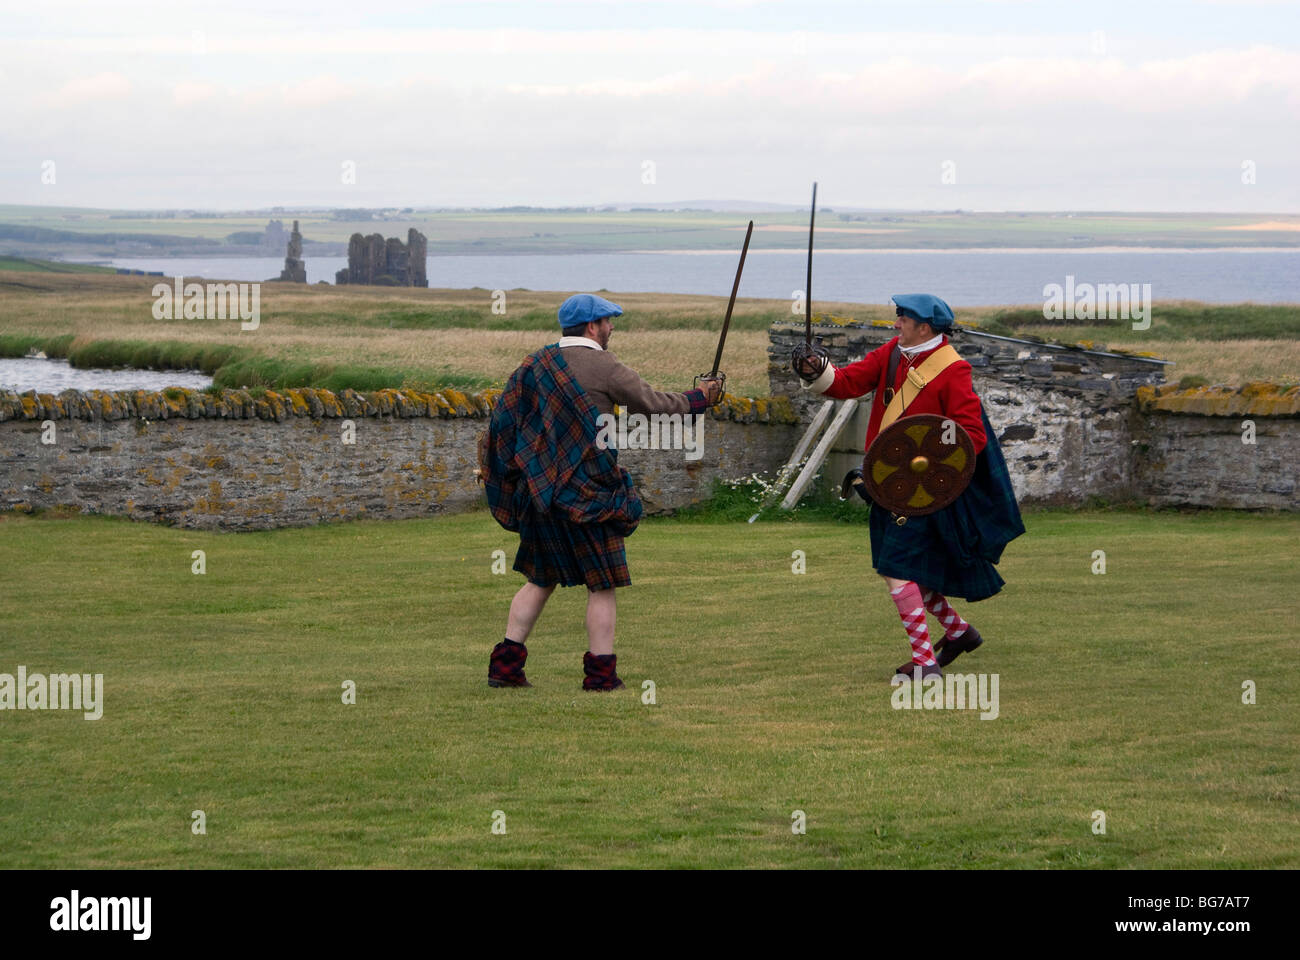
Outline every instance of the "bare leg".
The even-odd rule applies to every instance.
[[[510,607],[506,637],[521,644],[525,642],[542,611],[545,604],[555,589],[555,585],[548,587],[541,587],[527,581],[514,596]]]
[[[882,579],[884,579],[887,584],[888,588],[892,591],[904,586],[910,581],[899,580],[882,575]]]
[[[595,656],[609,655],[613,653],[613,645],[616,617],[616,587],[603,590],[589,591],[585,622],[589,640],[589,650]]]

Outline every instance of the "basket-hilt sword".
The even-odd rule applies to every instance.
[[[722,392],[725,392],[726,375],[719,373],[720,362],[729,328],[741,278],[754,225],[752,219],[748,225],[726,312],[719,339],[711,372],[696,377],[696,387],[701,379],[716,379],[721,381]]]
[[[812,357],[819,357],[828,360],[827,351],[818,343],[814,345],[812,331],[813,310],[811,290],[817,185],[814,181],[811,202],[806,281],[804,294],[805,330],[805,342],[795,347],[792,353],[792,358],[797,364]]]
[[[805,294],[805,302],[806,336],[805,345],[810,352],[812,348],[812,293],[811,288],[812,276],[814,235],[817,183],[814,181],[811,202]]]

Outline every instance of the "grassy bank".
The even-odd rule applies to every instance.
[[[904,634],[883,589],[866,574],[863,530],[855,525],[646,522],[627,543],[634,586],[621,594],[618,631],[619,669],[631,689],[607,696],[581,693],[582,596],[560,590],[530,640],[529,691],[490,691],[485,666],[519,576],[491,574],[492,550],[513,552],[515,541],[483,513],[428,521],[347,524],[241,535],[201,533],[100,518],[0,517],[0,565],[17,572],[0,597],[0,671],[104,673],[103,719],[47,710],[1,714],[0,867],[739,867],[1300,868],[1300,801],[1296,787],[1296,671],[1276,668],[1297,654],[1290,600],[1300,516],[1030,513],[1029,534],[1007,549],[1004,594],[978,605],[956,603],[988,638],[960,667],[1000,676],[998,719],[985,722],[973,711],[893,710],[886,675],[907,655]],[[1264,662],[1244,656],[1241,610],[1250,610],[1252,648],[1271,651]],[[807,835],[791,834],[792,811],[806,811]],[[190,832],[192,810],[206,812],[207,835]],[[1106,550],[1108,573],[1090,573],[1095,549]],[[1240,702],[1245,679],[1258,683],[1258,703]],[[193,550],[206,551],[206,574],[191,573]],[[807,574],[792,574],[792,551],[805,551]],[[494,810],[506,813],[507,834],[490,833]],[[356,705],[340,702],[343,682],[356,683]],[[1093,810],[1106,812],[1106,834],[1092,833]],[[655,704],[641,702],[645,680],[655,682]],[[74,571],[75,590],[50,592]]]
[[[0,271],[54,273],[66,274],[70,273],[81,274],[115,275],[116,271],[110,267],[98,266],[90,264],[73,263],[22,257],[0,256]]]
[[[159,363],[174,366],[193,349],[233,349],[217,376],[222,385],[281,386],[468,388],[501,383],[523,356],[557,335],[554,314],[565,292],[506,291],[503,314],[491,291],[348,288],[269,283],[261,287],[261,324],[257,330],[241,331],[238,321],[153,319],[151,290],[157,278],[142,277],[0,273],[0,348],[25,354],[22,344],[67,343],[64,355],[76,357],[91,344],[104,358],[124,361],[159,342]],[[1148,351],[1177,362],[1170,379],[1194,376],[1229,384],[1265,379],[1300,383],[1300,306],[1156,304],[1149,331],[1133,331],[1130,323],[1047,325],[1039,308],[989,307],[962,309],[958,316],[997,332]],[[608,293],[627,311],[617,323],[611,348],[657,386],[680,390],[710,364],[725,308],[723,298],[685,295]],[[733,393],[761,396],[767,392],[767,329],[773,321],[792,316],[786,300],[740,299],[723,363]],[[893,320],[886,305],[818,303],[818,312],[864,320]]]

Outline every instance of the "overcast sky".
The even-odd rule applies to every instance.
[[[825,206],[998,210],[1132,210],[1300,212],[1300,4],[1293,2],[958,0],[567,2],[288,2],[253,0],[82,3],[0,2],[0,202],[117,207],[245,208],[278,205],[551,205],[731,198],[803,204],[814,178]]]

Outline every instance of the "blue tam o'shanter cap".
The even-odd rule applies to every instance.
[[[621,316],[623,312],[619,305],[593,294],[577,294],[566,299],[557,312],[560,328],[578,326],[607,317]]]
[[[953,327],[954,319],[953,311],[945,301],[931,294],[906,294],[902,295],[894,295],[891,299],[905,314],[917,321],[929,323],[935,331],[948,331]]]

